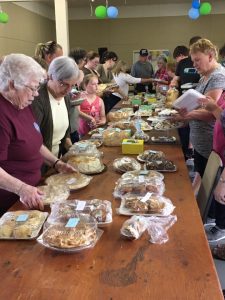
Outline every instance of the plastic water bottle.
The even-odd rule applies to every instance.
[[[137,132],[141,132],[141,117],[139,111],[138,112],[137,110],[136,115],[135,125]]]

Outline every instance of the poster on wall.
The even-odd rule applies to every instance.
[[[166,57],[167,59],[170,55],[170,51],[166,49],[161,49],[155,50],[149,49],[149,54],[148,59],[152,64],[155,72],[157,69],[157,60],[158,56],[162,55]],[[133,63],[135,63],[139,58],[139,50],[134,50],[133,53]]]

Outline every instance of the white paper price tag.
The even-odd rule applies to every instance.
[[[153,193],[148,192],[143,198],[142,197],[140,201],[142,202],[144,202],[148,201],[152,194]]]
[[[145,181],[145,176],[141,175],[138,177],[139,184],[140,183],[144,183]]]
[[[77,205],[76,210],[83,211],[85,207],[86,203],[86,201],[78,201]]]

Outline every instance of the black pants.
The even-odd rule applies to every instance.
[[[199,173],[202,178],[207,164],[208,159],[204,157],[195,150],[194,151],[194,165],[195,171]]]
[[[103,100],[105,108],[105,114],[106,114],[122,99],[112,94],[109,95],[105,96],[104,95]]]
[[[148,92],[151,93],[153,92],[153,87],[151,83],[149,84],[136,84],[135,88],[135,92],[138,93],[142,92],[146,92],[146,89],[148,89]]]
[[[216,201],[214,202],[215,206],[215,210],[216,224],[219,228],[224,229],[225,229],[225,205],[222,204]]]
[[[189,144],[190,128],[188,124],[186,127],[179,128],[178,131],[179,136],[182,147],[182,149],[185,159],[188,159],[189,157],[190,152],[189,148]]]
[[[80,134],[76,131],[75,131],[71,133],[70,132],[70,136],[72,144],[74,144],[74,143],[79,141],[80,140],[79,135]]]

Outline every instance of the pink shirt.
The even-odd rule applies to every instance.
[[[90,115],[97,121],[95,122],[99,121],[100,117],[101,109],[101,102],[99,97],[97,95],[95,99],[91,104],[90,104],[87,99],[84,100],[80,106],[80,110],[88,115]],[[78,129],[79,134],[83,136],[84,135],[88,133],[92,128],[90,122],[83,118],[80,118],[79,123],[79,131]]]
[[[214,127],[213,142],[213,150],[220,155],[220,156],[225,166],[225,137],[223,128],[220,120],[217,120]],[[217,103],[220,108],[225,109],[225,93],[223,93]]]

